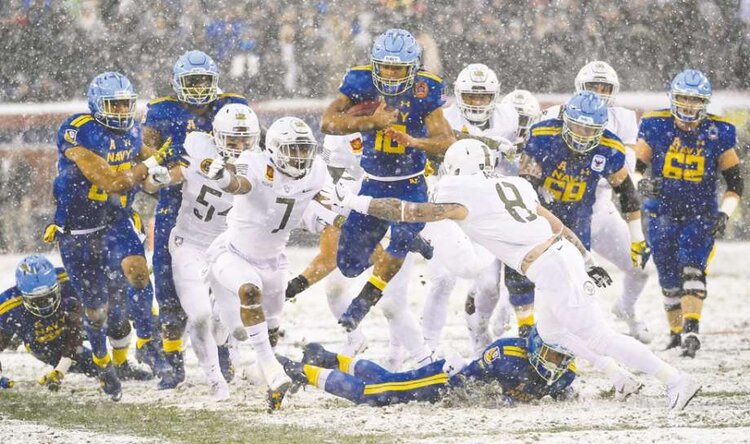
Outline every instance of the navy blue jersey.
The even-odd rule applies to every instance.
[[[41,357],[59,353],[65,346],[65,341],[67,340],[68,326],[74,323],[80,324],[80,319],[70,320],[70,316],[82,316],[83,308],[63,268],[56,268],[61,291],[61,303],[57,311],[48,317],[38,317],[29,312],[23,305],[20,291],[14,286],[4,291],[0,296],[0,332],[9,336],[17,335],[30,350],[34,354]]]
[[[227,94],[220,94],[218,98],[208,106],[207,110],[202,114],[197,113],[175,97],[164,97],[152,100],[148,105],[147,112],[143,122],[143,126],[152,128],[158,132],[163,140],[171,137],[173,154],[166,162],[171,165],[176,162],[185,154],[184,143],[187,134],[194,131],[211,133],[214,116],[225,104],[235,103],[248,104],[247,100],[241,95],[225,93]],[[159,202],[157,208],[157,213],[177,213],[181,202],[181,185],[177,185],[160,189]]]
[[[527,355],[527,340],[520,338],[503,338],[494,342],[487,347],[480,358],[473,361],[455,376],[451,378],[451,384],[461,384],[463,379],[473,379],[486,382],[497,381],[503,389],[504,394],[518,401],[525,402],[541,398],[548,395],[553,397],[562,392],[573,382],[576,376],[574,363],[570,365],[565,373],[556,381],[550,385],[539,375],[529,361]]]
[[[682,131],[675,123],[674,117],[668,109],[643,114],[638,137],[646,142],[652,150],[652,176],[663,178],[661,191],[654,207],[649,208],[659,214],[670,214],[678,216],[714,215],[718,210],[717,185],[719,175],[718,160],[723,153],[737,145],[736,131],[735,126],[725,119],[709,114],[694,131]]]
[[[55,223],[68,229],[76,230],[94,228],[104,226],[123,217],[129,217],[134,194],[138,191],[134,188],[122,194],[109,194],[86,179],[75,163],[65,156],[65,150],[78,146],[86,148],[106,160],[112,170],[117,172],[127,170],[133,167],[141,149],[141,135],[140,126],[136,124],[130,130],[122,131],[111,129],[97,122],[90,113],[72,115],[59,128],[57,137],[58,155],[58,174],[54,181],[53,190],[56,203]]]
[[[441,78],[425,71],[417,71],[413,87],[398,96],[382,96],[389,108],[399,110],[397,121],[392,127],[417,138],[423,138],[428,136],[424,118],[444,104],[443,92],[444,86]],[[374,176],[385,177],[398,177],[418,174],[424,170],[426,161],[426,153],[422,150],[402,145],[395,142],[382,130],[362,132],[363,150],[361,165],[366,172]],[[350,98],[352,102],[356,103],[378,100],[381,96],[373,83],[371,64],[349,68],[338,91]]]
[[[596,185],[601,178],[605,178],[622,169],[625,164],[625,149],[618,137],[606,129],[597,147],[585,153],[577,153],[569,149],[561,136],[563,121],[558,119],[550,119],[536,124],[531,128],[529,140],[523,152],[537,162],[542,168],[543,187],[553,200],[544,204],[547,208],[576,233],[587,246],[590,229],[592,211],[596,196]]]

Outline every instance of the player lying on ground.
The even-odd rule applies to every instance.
[[[14,334],[21,338],[27,349],[39,360],[55,367],[37,381],[51,390],[58,390],[65,375],[70,372],[83,373],[93,378],[99,375],[98,367],[93,363],[91,350],[83,346],[83,308],[63,268],[55,268],[44,256],[32,255],[21,260],[16,270],[16,285],[4,291],[0,296],[0,351],[6,348]],[[117,368],[120,379],[148,380],[152,377],[150,372],[132,367],[126,361]],[[0,381],[0,388],[10,388],[9,380]]]
[[[301,384],[311,384],[332,394],[359,404],[382,406],[415,401],[436,402],[450,394],[452,389],[469,385],[473,382],[497,382],[502,388],[502,395],[509,404],[515,401],[526,402],[550,396],[556,399],[562,399],[573,389],[569,388],[576,376],[573,356],[565,349],[556,345],[545,343],[534,329],[529,338],[505,338],[495,341],[486,348],[479,358],[467,363],[460,358],[442,359],[407,372],[391,373],[373,361],[355,358],[327,351],[319,344],[313,343],[306,345],[302,362],[297,362],[281,357],[285,370],[294,381]]]
[[[597,286],[605,286],[612,282],[605,270],[597,266],[576,235],[540,204],[536,193],[528,182],[522,178],[501,176],[493,173],[494,160],[488,147],[477,140],[460,140],[447,150],[443,166],[443,176],[439,182],[433,203],[404,202],[398,199],[348,195],[337,201],[330,195],[332,206],[352,208],[362,213],[388,220],[428,222],[445,219],[455,219],[471,239],[486,248],[499,259],[528,277],[536,285],[537,325],[542,339],[561,345],[578,356],[591,362],[609,377],[621,397],[639,391],[642,385],[632,374],[618,365],[612,358],[628,366],[653,376],[666,385],[669,408],[683,409],[701,387],[687,375],[658,358],[644,345],[631,337],[616,333],[605,322],[595,300]]]

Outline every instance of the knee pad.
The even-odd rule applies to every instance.
[[[669,311],[676,310],[681,308],[681,300],[682,290],[678,288],[673,288],[669,289],[662,289],[664,307],[665,311]]]
[[[700,299],[705,299],[707,295],[706,284],[706,277],[705,270],[691,266],[685,266],[682,271],[682,296],[689,295],[698,297]]]
[[[240,289],[240,307],[247,309],[256,309],[262,307],[262,300],[261,293],[260,289],[256,286],[252,284],[244,284]]]

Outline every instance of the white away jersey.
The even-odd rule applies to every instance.
[[[435,203],[459,203],[468,209],[468,218],[457,222],[472,241],[484,247],[502,262],[519,271],[523,259],[533,248],[551,237],[553,233],[550,225],[546,219],[536,214],[536,209],[539,202],[538,197],[530,183],[520,177],[500,176],[488,176],[480,173],[472,175],[445,176],[440,179],[435,196]]]
[[[247,178],[253,186],[248,194],[234,196],[234,205],[228,216],[228,241],[240,254],[250,258],[270,258],[279,256],[283,252],[291,231],[298,226],[306,209],[314,197],[330,179],[324,163],[318,159],[314,161],[311,170],[302,178],[294,179],[281,173],[273,167],[269,159],[262,151],[242,152],[236,163],[237,173]]]
[[[360,132],[346,135],[325,135],[323,143],[323,159],[327,165],[333,168],[343,168],[353,177],[358,180],[363,177],[364,171],[360,165],[363,148],[363,140]]]
[[[464,132],[471,135],[493,138],[501,137],[511,141],[515,140],[518,127],[518,114],[513,105],[498,103],[489,121],[489,127],[485,129],[480,129],[464,118],[457,104],[455,103],[443,110],[444,115],[453,130]]]
[[[226,215],[232,207],[233,196],[220,189],[214,180],[208,179],[200,170],[200,164],[205,159],[213,159],[219,157],[213,138],[210,134],[202,132],[192,132],[187,135],[184,145],[188,164],[181,166],[183,178],[182,191],[182,200],[175,227],[175,233],[187,241],[207,248],[213,240],[226,229]]]

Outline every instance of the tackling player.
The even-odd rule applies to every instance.
[[[110,334],[115,364],[125,363],[130,342],[130,327],[123,306],[116,296],[128,294],[139,340],[149,342],[153,331],[151,311],[153,295],[145,253],[140,218],[131,208],[135,191],[147,175],[164,170],[161,164],[171,151],[169,138],[150,158],[146,154],[149,150],[142,150],[140,128],[134,121],[136,97],[132,84],[120,73],[106,72],[93,79],[88,91],[89,113],[75,114],[64,122],[58,132],[58,173],[53,186],[56,208],[54,223],[47,227],[44,238],[48,242],[58,241],[63,264],[73,286],[84,304],[87,335],[105,392],[115,400],[121,398],[121,385],[107,349],[106,336]],[[156,369],[158,360],[152,348],[149,358],[152,369]],[[111,318],[112,314],[121,314],[116,325]]]
[[[201,51],[191,50],[179,57],[173,68],[171,82],[175,95],[154,99],[149,104],[143,127],[143,145],[152,148],[160,146],[166,139],[171,138],[174,152],[166,161],[170,166],[175,165],[184,154],[184,141],[189,133],[195,131],[210,133],[212,129],[212,122],[218,110],[228,103],[247,104],[247,100],[240,95],[227,93],[220,94],[218,86],[219,74],[218,67],[210,57]],[[165,356],[173,371],[163,373],[159,389],[172,389],[185,379],[182,338],[185,328],[186,316],[175,290],[169,246],[170,233],[175,224],[181,202],[181,186],[175,185],[160,190],[155,219],[153,264],[155,285],[162,331],[162,343]],[[224,363],[228,362],[229,346],[218,349]],[[139,341],[138,347],[153,346]]]
[[[379,199],[368,196],[329,196],[332,205],[352,209],[389,220],[430,222],[435,220],[454,219],[473,241],[485,247],[500,260],[527,276],[536,286],[537,327],[543,340],[563,347],[575,355],[591,362],[608,376],[621,397],[637,392],[643,386],[632,374],[618,365],[614,360],[655,377],[666,385],[668,408],[682,410],[701,388],[693,379],[658,358],[643,344],[631,337],[617,333],[606,324],[596,302],[596,287],[610,285],[611,279],[604,269],[598,266],[577,236],[549,211],[540,205],[534,188],[522,178],[501,176],[494,173],[494,161],[487,146],[477,140],[461,140],[449,148],[443,164],[446,175],[440,180],[433,203],[415,203],[391,198]]]
[[[320,129],[326,134],[341,135],[361,132],[363,139],[363,152],[361,164],[367,175],[360,190],[360,195],[382,197],[396,197],[419,202],[427,201],[427,192],[424,174],[427,153],[442,154],[454,139],[449,127],[442,114],[443,79],[421,69],[421,49],[414,37],[408,32],[400,29],[390,29],[376,38],[370,54],[371,64],[351,68],[346,74],[339,89],[340,95],[325,109]],[[338,321],[348,330],[354,330],[370,309],[382,296],[384,288],[399,270],[416,236],[425,224],[391,223],[353,211],[342,227],[337,256],[337,266],[346,277],[355,277],[371,266],[370,256],[389,228],[391,232],[391,240],[382,259],[375,262],[372,276]],[[370,101],[380,101],[380,105],[371,116],[353,116],[346,113],[353,105]]]
[[[671,109],[646,113],[642,118],[636,150],[638,158],[638,172],[643,173],[648,165],[652,166],[650,177],[639,182],[639,189],[650,200],[646,202],[649,213],[648,236],[664,298],[664,304],[670,329],[670,341],[667,348],[682,346],[684,356],[694,357],[700,346],[699,323],[704,301],[707,295],[706,280],[706,268],[715,245],[715,239],[723,237],[727,222],[737,207],[744,185],[740,169],[735,126],[725,119],[705,112],[713,92],[708,78],[699,71],[690,69],[680,73],[673,79],[670,89]],[[719,174],[723,176],[727,186],[719,205],[716,197]]]

